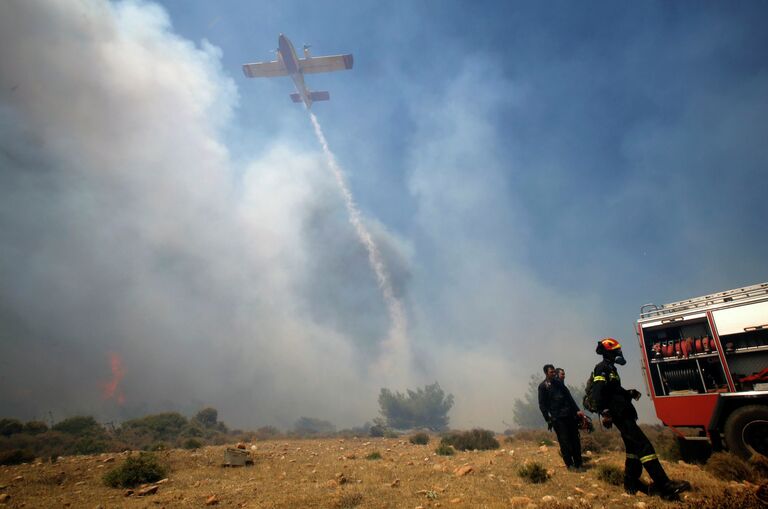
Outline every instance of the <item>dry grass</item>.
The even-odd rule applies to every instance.
[[[755,473],[750,465],[734,454],[722,452],[712,454],[706,464],[704,469],[717,478],[726,481],[754,481],[756,477]]]
[[[352,507],[378,509],[423,507],[500,509],[510,507],[512,497],[528,497],[540,507],[571,509],[586,507],[632,508],[641,500],[651,507],[667,508],[676,506],[652,497],[624,496],[622,488],[599,482],[597,475],[599,464],[623,464],[623,454],[611,451],[591,456],[596,467],[581,473],[566,471],[555,446],[540,450],[539,443],[519,439],[502,449],[476,452],[458,452],[451,457],[438,456],[429,448],[409,443],[408,439],[365,438],[354,439],[285,439],[257,442],[253,467],[222,468],[225,446],[207,446],[194,451],[178,449],[157,453],[170,467],[168,482],[160,485],[157,494],[146,497],[124,497],[124,490],[105,487],[101,479],[104,473],[121,464],[128,453],[65,457],[55,464],[45,462],[0,467],[0,492],[11,495],[11,507],[43,508],[79,507],[118,507],[133,509],[152,507],[181,508],[205,508],[205,499],[215,494],[221,507],[266,508],[330,508]],[[742,484],[730,484],[717,479],[698,466],[663,462],[671,477],[690,481],[695,488],[687,500],[703,506],[726,490],[738,491],[751,489]],[[524,462],[539,462],[551,476],[551,481],[533,485],[518,477],[517,472]],[[474,470],[465,476],[456,476],[455,469],[470,464]],[[369,461],[364,458],[375,450],[381,453],[382,460]],[[543,496],[555,497],[551,502],[541,502]]]

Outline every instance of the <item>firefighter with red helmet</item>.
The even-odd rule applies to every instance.
[[[596,352],[604,358],[595,367],[593,373],[593,397],[600,413],[603,425],[607,428],[616,425],[624,442],[626,452],[624,482],[626,493],[634,494],[640,491],[648,493],[649,488],[640,479],[644,467],[653,481],[651,491],[668,500],[676,500],[680,492],[690,489],[690,484],[685,481],[671,481],[660,463],[651,443],[636,422],[638,415],[631,401],[640,399],[641,393],[635,389],[623,389],[616,365],[626,365],[620,344],[615,338],[604,338],[598,342]]]

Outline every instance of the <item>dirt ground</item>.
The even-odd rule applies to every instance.
[[[590,454],[586,473],[573,473],[564,468],[556,446],[541,447],[531,442],[502,443],[502,448],[494,451],[460,452],[453,456],[438,456],[433,452],[439,440],[434,437],[428,446],[414,445],[403,439],[365,438],[280,440],[246,444],[254,460],[254,466],[222,468],[226,446],[208,447],[194,451],[174,450],[156,453],[171,468],[167,481],[160,483],[155,494],[146,496],[126,495],[126,489],[106,487],[101,480],[104,473],[120,464],[129,453],[66,457],[52,463],[39,461],[33,464],[0,467],[0,496],[9,495],[3,507],[24,508],[160,508],[215,507],[280,508],[428,508],[591,507],[595,508],[670,507],[674,506],[654,497],[625,495],[622,489],[598,480],[596,465],[608,463],[623,467],[623,455],[619,453]],[[694,491],[686,495],[691,502],[728,486],[695,465],[664,462],[670,477],[691,481]],[[530,484],[516,474],[525,461],[539,461],[550,471],[551,479],[544,484]],[[455,471],[461,466],[472,466],[471,472],[460,476]],[[381,453],[381,459],[365,459],[373,451]]]

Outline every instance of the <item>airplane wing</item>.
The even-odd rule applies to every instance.
[[[277,61],[272,61],[270,62],[265,62],[245,64],[243,66],[243,71],[246,77],[254,78],[261,77],[272,77],[287,76],[288,74],[281,62]]]
[[[324,56],[299,59],[299,63],[301,71],[306,74],[328,72],[352,69],[353,63],[353,57],[351,53],[344,55]]]

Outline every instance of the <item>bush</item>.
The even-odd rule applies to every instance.
[[[353,493],[342,493],[334,503],[334,507],[338,509],[351,509],[357,506],[362,503],[363,499],[363,495],[357,491]]]
[[[125,421],[121,427],[125,430],[129,430],[144,434],[149,435],[153,441],[172,441],[181,434],[182,430],[188,430],[187,426],[188,422],[186,418],[177,412],[166,412],[147,416],[140,418]]]
[[[742,481],[754,481],[756,476],[751,466],[739,457],[731,453],[719,452],[713,454],[705,465],[704,469],[720,480],[741,482]]]
[[[423,432],[419,432],[411,436],[409,440],[411,444],[420,445],[427,445],[430,440],[429,434]]]
[[[615,486],[619,486],[623,484],[624,474],[623,470],[617,466],[609,464],[600,464],[597,469],[597,478],[602,481]]]
[[[218,420],[218,411],[214,408],[209,407],[203,409],[199,411],[193,419],[195,421],[205,428],[212,428],[216,427]]]
[[[256,430],[254,438],[258,440],[265,440],[281,436],[281,433],[279,429],[273,426],[262,426]]]
[[[373,451],[365,457],[365,459],[370,460],[377,460],[382,459],[382,455],[377,451]]]
[[[551,439],[547,438],[540,440],[540,445],[549,446],[553,446],[554,444],[554,443]]]
[[[760,500],[759,495],[753,490],[733,489],[727,487],[723,490],[710,490],[701,498],[696,497],[685,501],[677,506],[681,509],[765,509],[768,500],[764,501]]]
[[[0,435],[7,437],[17,433],[21,433],[23,429],[23,423],[17,419],[8,418],[4,418],[0,420]]]
[[[407,429],[421,427],[436,430],[446,429],[449,421],[447,414],[452,407],[454,402],[453,395],[446,395],[439,384],[435,383],[416,390],[407,390],[407,395],[399,392],[394,392],[382,387],[378,400],[381,414],[386,420],[389,427],[397,429]]]
[[[294,432],[300,436],[313,435],[329,435],[335,433],[336,427],[331,422],[315,418],[307,417],[301,417],[294,423]]]
[[[455,449],[450,445],[441,442],[437,448],[435,450],[436,454],[440,455],[441,456],[450,456],[455,454]]]
[[[72,435],[102,434],[104,430],[92,416],[75,416],[61,421],[53,426],[53,430]]]
[[[192,449],[196,449],[200,448],[204,445],[201,441],[194,438],[189,438],[183,443],[183,447],[190,450]]]
[[[602,445],[590,434],[581,434],[580,440],[581,444],[582,451],[591,451],[596,453],[602,451]]]
[[[123,464],[107,473],[103,479],[104,483],[110,487],[132,488],[142,484],[155,482],[164,478],[167,473],[167,468],[160,464],[156,456],[150,453],[141,453],[137,456],[132,456],[127,458]]]
[[[17,465],[34,461],[35,455],[28,450],[18,449],[8,451],[0,452],[0,465]]]
[[[541,463],[535,462],[530,462],[521,466],[518,470],[518,476],[519,476],[525,479],[529,482],[537,484],[546,482],[550,477],[545,467]]]
[[[498,449],[500,445],[492,431],[480,429],[472,429],[474,430],[464,432],[448,434],[442,438],[441,442],[452,446],[458,450],[481,450]]]
[[[29,421],[24,424],[23,432],[32,435],[36,435],[42,433],[47,432],[49,428],[48,428],[47,424],[41,421]]]

